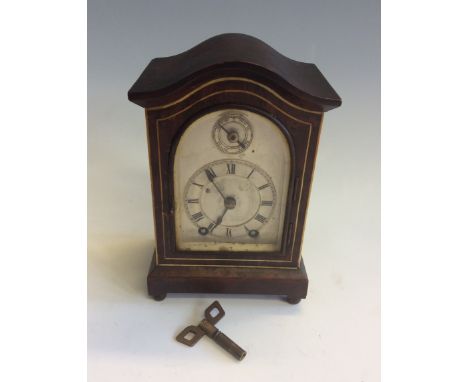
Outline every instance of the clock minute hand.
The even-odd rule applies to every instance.
[[[222,197],[225,200],[226,199],[224,195],[216,184],[212,178],[211,181],[211,182]]]
[[[223,194],[217,185],[214,180],[216,176],[216,175],[212,169],[205,169],[205,173],[209,181],[213,184],[216,189],[220,194],[223,198],[225,201],[225,198]]]

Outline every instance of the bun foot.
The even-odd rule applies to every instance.
[[[165,299],[167,295],[166,293],[162,293],[164,294],[153,295],[152,297],[157,301],[161,301]]]
[[[303,299],[290,296],[288,296],[287,295],[286,300],[289,304],[297,304]]]

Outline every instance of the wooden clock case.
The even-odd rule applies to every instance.
[[[293,304],[306,297],[308,280],[301,254],[305,220],[324,112],[339,106],[341,99],[314,65],[291,60],[256,38],[241,34],[224,34],[212,38],[179,55],[152,60],[128,93],[129,100],[145,108],[150,168],[152,185],[154,223],[156,246],[148,277],[148,292],[157,300],[165,299],[167,293],[238,293],[283,295]],[[291,172],[282,244],[280,252],[206,252],[177,250],[175,240],[173,185],[173,159],[179,138],[192,121],[209,112],[229,108],[243,109],[256,112],[275,122],[282,130],[289,143],[291,154]]]

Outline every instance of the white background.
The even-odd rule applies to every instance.
[[[265,18],[265,1],[240,1],[238,6],[210,1],[132,2],[94,0],[89,5],[88,90],[88,373],[90,381],[142,381],[162,376],[180,381],[207,380],[237,380],[302,381],[307,375],[320,382],[378,381],[380,368],[380,210],[379,2],[373,0],[334,1],[321,4],[298,1],[293,4],[277,1],[268,2],[269,18]],[[291,306],[277,298],[230,296],[170,296],[160,304],[148,298],[145,282],[153,247],[153,227],[144,110],[126,100],[126,92],[152,58],[179,53],[211,36],[230,31],[248,33],[263,39],[280,52],[294,59],[316,63],[343,99],[343,106],[325,114],[302,252],[310,281],[308,298],[297,306]],[[228,313],[218,326],[249,353],[240,364],[206,338],[191,349],[176,342],[175,337],[185,326],[199,323],[204,310],[217,297]],[[164,37],[169,30],[172,38]]]
[[[1,38],[3,50],[9,58],[2,61],[0,168],[3,179],[0,222],[2,228],[0,293],[2,301],[0,379],[10,381],[38,380],[57,381],[82,381],[86,379],[86,190],[86,134],[85,11],[82,5],[54,1],[11,4],[2,8]],[[465,90],[467,86],[465,53],[466,11],[458,2],[394,2],[384,7],[383,18],[383,241],[383,380],[388,381],[462,381],[468,378],[465,365],[467,336],[466,277],[466,218],[467,212],[466,155]],[[325,309],[309,310],[321,299],[319,289],[314,286],[307,304],[286,307],[275,300],[251,299],[228,298],[221,300],[228,313],[219,326],[250,352],[243,362],[236,364],[205,339],[192,349],[179,347],[168,335],[164,344],[188,359],[194,366],[184,371],[208,379],[221,378],[208,373],[213,362],[223,366],[224,375],[241,375],[243,366],[263,375],[273,368],[281,370],[283,358],[272,358],[275,350],[267,348],[265,356],[253,367],[253,360],[261,343],[255,341],[256,333],[244,330],[245,319],[255,312],[251,321],[281,316],[286,325],[294,317],[312,313],[317,329],[324,311],[333,312],[331,299],[324,300]],[[141,354],[148,348],[154,349],[150,336],[138,343],[133,331],[128,330],[127,349],[136,349],[137,353],[115,351],[123,341],[120,335],[106,351],[109,370],[120,371],[120,378],[134,379],[129,365],[144,361],[153,366],[151,379],[169,378],[182,368],[170,363],[174,353]],[[126,283],[112,282],[112,267],[103,267],[109,276],[97,278],[90,270],[89,279],[103,284],[103,300],[117,310],[130,300],[141,310],[149,309],[157,317],[160,310],[173,311],[165,301],[159,306],[145,298],[138,271],[146,268],[146,252],[152,246],[149,240],[141,245],[139,262],[134,262],[135,276],[126,277]],[[182,297],[171,301],[176,312],[167,323],[173,332],[200,316],[204,300]],[[317,361],[310,357],[292,365],[287,378],[315,379]],[[259,337],[276,336],[271,321],[259,326]],[[342,332],[336,332],[337,347],[359,349],[360,343],[346,346]],[[343,358],[328,369],[338,371],[353,353],[343,349]],[[137,327],[141,321],[117,311],[114,316]],[[239,314],[236,304],[255,304],[254,312]],[[308,326],[311,341],[301,349],[314,350],[316,332]],[[100,335],[110,344],[112,325],[111,320]],[[280,353],[283,346],[292,351],[292,341],[280,342],[281,337],[274,337]],[[297,340],[297,330],[278,335]],[[313,282],[330,290],[331,280]],[[346,326],[346,316],[329,325]],[[149,329],[154,321],[145,313]],[[359,380],[354,374],[341,380]],[[149,378],[143,367],[140,379]],[[112,380],[109,375],[100,377],[102,381]],[[193,304],[192,309],[184,303],[186,299]],[[327,369],[326,359],[319,368]]]

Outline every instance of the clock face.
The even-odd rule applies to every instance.
[[[175,156],[174,173],[174,190],[176,237],[176,245],[179,250],[208,251],[278,251],[281,247],[290,171],[290,155],[288,143],[281,130],[270,120],[256,113],[232,109],[207,114],[195,121],[186,129],[179,142]]]
[[[272,215],[276,204],[276,191],[271,177],[257,165],[248,161],[224,159],[209,163],[196,171],[187,183],[184,194],[184,200],[187,216],[198,228],[199,234],[203,236],[210,235],[218,240],[227,239],[235,240],[247,235],[250,238],[257,238],[261,230]]]
[[[217,120],[212,130],[213,134],[213,138],[219,150],[225,153],[232,154],[238,154],[246,150],[249,146],[253,138],[251,126],[248,119],[241,113],[231,112],[226,112]]]

